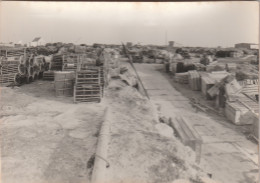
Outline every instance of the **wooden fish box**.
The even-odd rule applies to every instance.
[[[213,87],[216,82],[216,81],[208,76],[202,76],[201,79],[201,89],[202,93],[206,98],[207,99],[212,99],[207,92],[211,87]]]
[[[237,125],[240,125],[253,124],[253,120],[250,120],[252,113],[249,108],[244,105],[243,102],[235,101],[237,102],[226,102],[225,109],[225,114],[227,118],[228,119],[233,123]]]
[[[193,71],[188,71],[188,75],[189,73],[188,77],[190,88],[195,91],[197,91],[201,90],[201,79],[199,73],[195,70],[191,70]]]
[[[175,81],[178,83],[184,84],[188,84],[188,72],[183,72],[185,73],[176,73],[175,76]]]

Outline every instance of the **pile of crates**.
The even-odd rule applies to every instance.
[[[76,74],[76,76],[74,88],[74,101],[75,103],[84,102],[99,102],[101,101],[102,93],[102,89],[101,74],[100,67],[93,67],[86,70],[77,71]]]

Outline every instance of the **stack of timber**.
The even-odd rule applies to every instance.
[[[226,102],[225,109],[225,113],[227,118],[232,122],[237,125],[253,124],[254,122],[253,118],[251,117],[255,115],[255,114],[258,115],[259,108],[258,103],[254,101],[248,97],[242,94],[241,93],[238,100],[234,102]]]
[[[70,54],[68,55],[63,55],[63,66],[62,70],[65,71],[76,71],[77,69],[78,64],[79,66],[79,55],[74,54]]]
[[[201,88],[200,74],[195,70],[190,70],[192,71],[188,71],[188,77],[190,88],[195,91],[199,91]]]
[[[73,96],[73,87],[74,83],[75,75],[73,71],[57,71],[54,73],[55,77],[54,75],[55,80],[54,85],[55,87],[56,97],[63,96]]]
[[[74,88],[74,101],[75,103],[82,102],[99,102],[101,101],[102,91],[100,72],[100,68],[97,67],[92,69],[87,70],[79,71],[76,72],[76,80]]]
[[[176,73],[175,76],[175,81],[178,83],[184,84],[188,84],[188,72],[183,72],[185,73]]]
[[[57,71],[62,71],[63,63],[62,64],[63,59],[62,55],[56,54],[58,55],[53,55],[53,57],[51,61],[51,63],[50,70]]]

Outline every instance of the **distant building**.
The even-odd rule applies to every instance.
[[[126,45],[128,47],[132,47],[133,45],[133,43],[131,42],[127,42]]]
[[[10,43],[0,43],[0,46],[5,47],[14,47],[14,43],[12,42],[8,42]]]
[[[35,37],[37,38],[34,38],[32,42],[29,43],[29,46],[33,47],[40,46],[46,45],[45,44],[46,42],[40,37]]]
[[[235,48],[239,48],[254,49],[258,49],[258,44],[246,43],[237,43],[239,44],[235,44]]]
[[[167,46],[171,47],[174,47],[174,41],[169,41],[169,45]]]
[[[14,44],[14,47],[23,47],[23,44],[22,44],[16,43],[18,44]]]

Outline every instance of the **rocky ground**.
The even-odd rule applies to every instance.
[[[52,82],[40,80],[31,84],[13,88],[1,88],[1,150],[2,182],[7,183],[42,183],[46,182],[51,183],[80,183],[89,180],[92,166],[88,162],[95,151],[99,129],[103,119],[104,107],[100,104],[72,104],[72,97],[66,98],[55,98]]]

